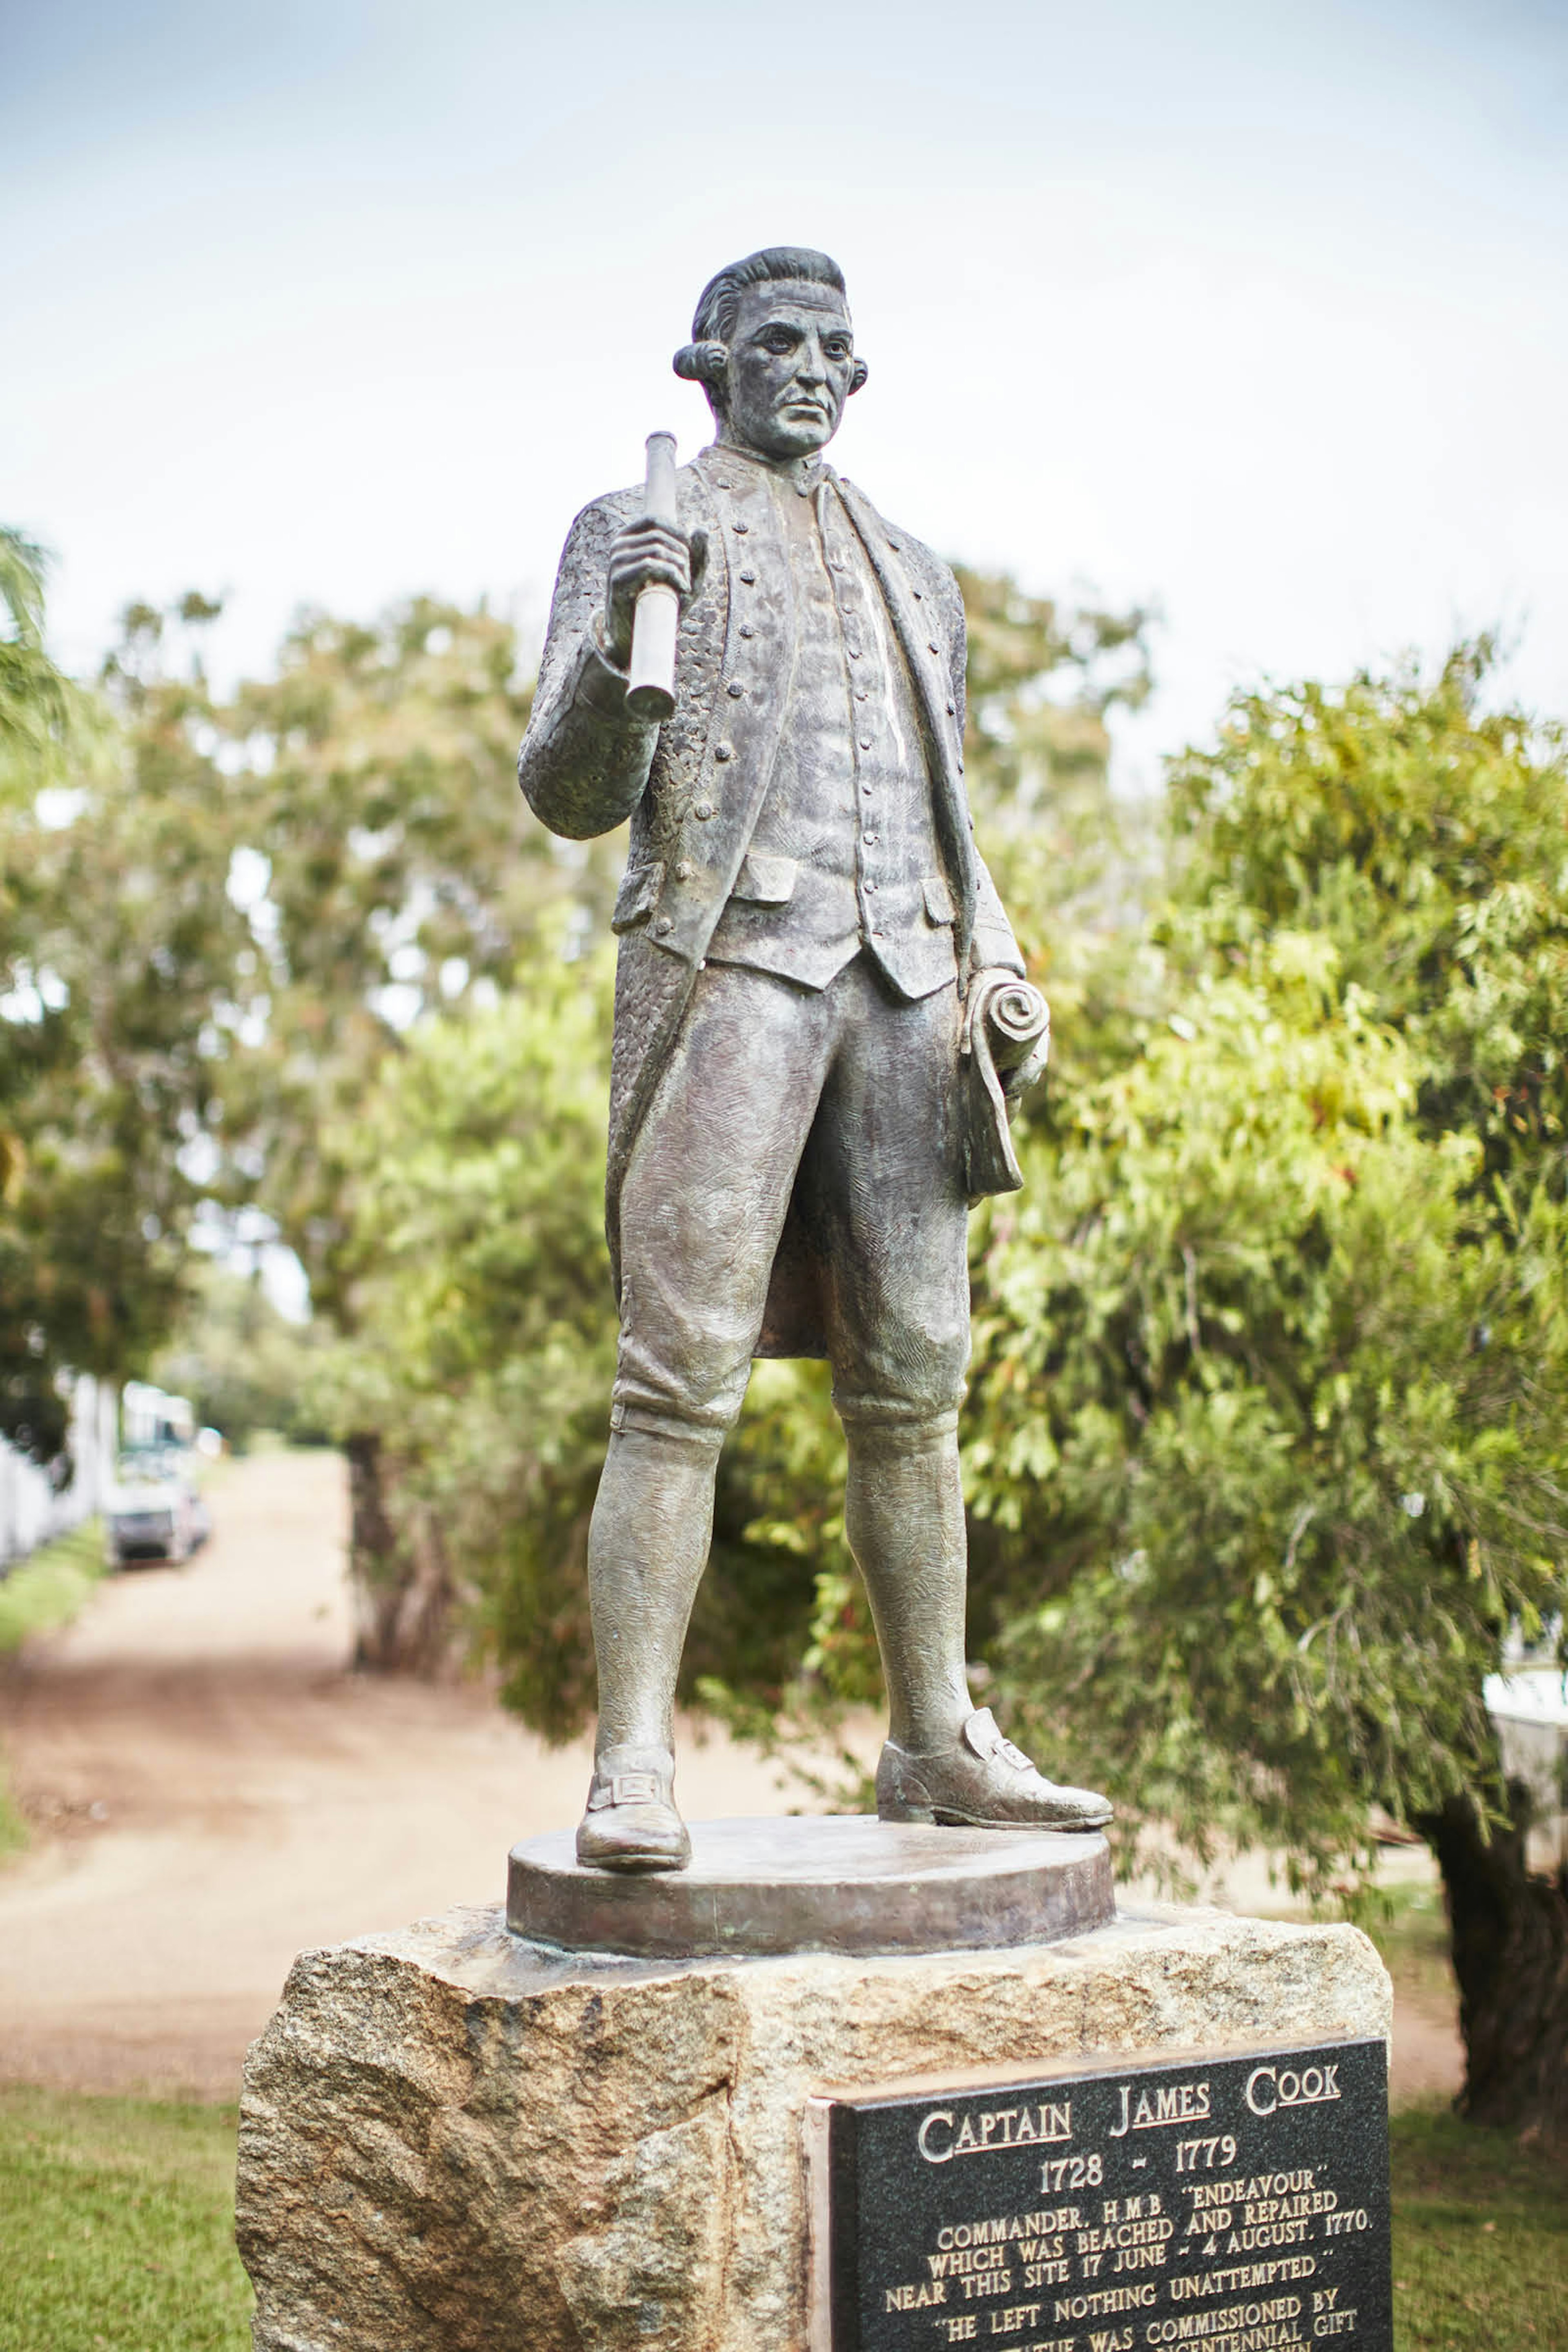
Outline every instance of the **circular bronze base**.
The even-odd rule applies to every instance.
[[[510,1857],[507,1921],[514,1934],[558,1948],[675,1958],[816,1951],[858,1954],[979,1949],[1049,1942],[1102,1927],[1115,1916],[1110,1857],[1103,1836],[901,1825],[858,1816],[727,1820],[690,1823],[693,1860],[686,1871],[627,1874],[578,1864],[573,1832],[555,1832],[518,1844]]]

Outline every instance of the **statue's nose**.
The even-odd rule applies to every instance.
[[[813,341],[802,345],[796,372],[797,379],[804,383],[819,384],[826,381],[826,366],[819,346]]]

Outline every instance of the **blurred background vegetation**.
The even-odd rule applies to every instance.
[[[1368,1877],[1375,1822],[1407,1824],[1443,1868],[1477,2119],[1568,2133],[1568,1885],[1528,1861],[1528,1797],[1506,1783],[1481,1688],[1514,1643],[1547,1640],[1563,1612],[1568,1371],[1565,1190],[1568,770],[1559,730],[1489,702],[1488,644],[1460,646],[1436,677],[1407,669],[1239,696],[1152,805],[1121,804],[1109,787],[1109,717],[1148,693],[1148,614],[1074,609],[963,572],[972,634],[969,776],[979,836],[1055,1015],[1058,1060],[1017,1124],[1027,1189],[973,1219],[974,1359],[964,1433],[978,1678],[1042,1758],[1117,1795],[1127,1863],[1267,1843],[1306,1889],[1352,1902]],[[367,626],[303,616],[268,677],[218,695],[202,665],[207,600],[128,613],[121,646],[90,691],[59,676],[44,651],[41,557],[13,533],[0,543],[0,1429],[44,1460],[60,1442],[59,1371],[155,1372],[240,1441],[265,1426],[341,1444],[351,1464],[359,1663],[386,1672],[489,1661],[508,1704],[552,1738],[578,1729],[594,1701],[583,1549],[605,1432],[616,1327],[600,1213],[612,971],[605,934],[624,845],[557,843],[526,817],[511,773],[530,698],[512,632],[497,615],[415,599]],[[819,1366],[763,1365],[722,1466],[714,1550],[687,1659],[687,1696],[766,1743],[823,1737],[879,1691],[875,1643],[841,1530],[841,1449]],[[289,1326],[235,1266],[259,1231],[288,1244],[309,1276],[313,1320]]]

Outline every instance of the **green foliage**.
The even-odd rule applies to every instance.
[[[534,1721],[575,1723],[589,1697],[585,1605],[576,1575],[605,1437],[615,1319],[602,1224],[602,1141],[606,1114],[610,963],[605,953],[569,962],[555,949],[531,967],[528,983],[499,1002],[416,1024],[353,1129],[331,1140],[353,1182],[358,1220],[341,1260],[354,1287],[354,1337],[329,1359],[318,1394],[338,1429],[375,1428],[387,1457],[388,1499],[402,1553],[435,1554],[438,1574],[482,1601],[483,1626],[512,1666],[511,1696]]]
[[[53,1632],[73,1621],[106,1570],[102,1522],[95,1517],[37,1549],[0,1580],[0,1659],[18,1650],[24,1642],[37,1634]]]
[[[46,557],[43,550],[14,528],[0,525],[0,807],[29,803],[37,792],[69,781],[75,761],[95,725],[90,702],[51,660],[44,643]]]
[[[0,2091],[0,2242],[4,2246],[5,2292],[0,2296],[0,2352],[238,2352],[248,2344],[252,2295],[232,2242],[235,2111],[14,2089]]]
[[[151,1376],[161,1388],[191,1400],[197,1425],[218,1428],[235,1452],[244,1454],[258,1433],[268,1432],[294,1444],[320,1443],[326,1434],[319,1416],[313,1417],[308,1397],[328,1339],[322,1324],[290,1322],[271,1304],[257,1279],[209,1260],[193,1267],[186,1305],[173,1337],[153,1360]]]
[[[1210,957],[1234,956],[1272,928],[1321,933],[1335,948],[1342,984],[1360,991],[1374,1017],[1406,1034],[1419,1057],[1423,1129],[1475,1133],[1485,1144],[1487,1171],[1505,1177],[1522,1200],[1548,1167],[1556,1191],[1568,1103],[1563,1042],[1568,1034],[1568,860],[1563,732],[1513,711],[1485,713],[1478,705],[1493,652],[1486,640],[1458,648],[1430,685],[1408,666],[1383,680],[1361,675],[1338,695],[1314,685],[1236,701],[1215,751],[1188,754],[1172,772],[1173,814],[1188,857],[1178,902]]]
[[[414,599],[369,629],[308,615],[286,642],[276,676],[216,698],[202,668],[201,633],[218,607],[194,593],[165,612],[132,605],[96,698],[70,686],[42,652],[42,584],[35,551],[13,533],[0,546],[0,591],[11,617],[0,681],[6,790],[0,792],[0,1430],[48,1461],[65,1441],[61,1369],[136,1373],[194,1313],[189,1235],[195,1216],[267,1214],[303,1259],[320,1306],[342,1328],[353,1310],[339,1262],[356,1228],[352,1171],[341,1143],[409,1023],[431,1007],[480,1000],[564,902],[584,937],[608,908],[615,848],[565,854],[526,818],[511,774],[529,697],[515,682],[514,633],[493,615]],[[226,1413],[252,1411],[229,1381]]]
[[[0,791],[0,1432],[44,1462],[65,1442],[66,1416],[58,1376],[66,1369],[120,1378],[142,1369],[179,1308],[187,1233],[199,1201],[195,1171],[215,1127],[217,1071],[233,1026],[247,929],[226,891],[231,842],[223,780],[192,740],[201,695],[186,685],[147,697],[124,666],[113,679],[114,706],[60,679],[40,647],[42,587],[29,551],[13,536],[6,545],[14,628],[5,716],[7,790]]]
[[[370,628],[309,614],[284,643],[276,677],[248,685],[211,718],[231,767],[255,904],[257,987],[266,997],[265,1018],[226,1075],[227,1118],[259,1174],[257,1197],[304,1262],[316,1304],[343,1328],[353,1318],[355,1165],[346,1154],[361,1106],[409,1025],[437,1010],[489,1001],[545,924],[555,933],[563,900],[573,908],[579,940],[600,928],[612,897],[614,851],[601,845],[565,853],[530,821],[515,785],[515,761],[531,695],[515,682],[516,644],[511,626],[489,614],[415,598]]]
[[[1409,1814],[1482,1780],[1492,1750],[1479,1692],[1510,1615],[1534,1625],[1557,1594],[1564,1527],[1560,1449],[1568,1378],[1562,1211],[1539,1195],[1518,1235],[1504,1239],[1476,1202],[1477,1142],[1420,1131],[1412,1057],[1395,1036],[1369,1026],[1356,992],[1300,972],[1320,944],[1281,935],[1258,950],[1252,972],[1185,993],[1187,1038],[1152,1033],[1137,1058],[1072,1108],[1060,1144],[1032,1155],[1030,1196],[985,1252],[968,1454],[973,1507],[1049,1569],[1058,1593],[1009,1619],[1000,1645],[1006,1695],[1046,1737],[1070,1713],[1074,1758],[1197,1839],[1261,1837],[1329,1870],[1360,1842],[1369,1800]]]
[[[992,1643],[1005,1700],[1048,1752],[1066,1738],[1076,1770],[1102,1773],[1134,1812],[1177,1822],[1193,1843],[1260,1837],[1290,1849],[1293,1872],[1321,1888],[1363,1851],[1367,1804],[1418,1815],[1458,1790],[1494,1803],[1496,1753],[1479,1693],[1511,1620],[1533,1636],[1563,1600],[1568,1362],[1559,1063],[1552,1037],[1560,947],[1556,908],[1568,788],[1560,751],[1517,718],[1476,716],[1477,656],[1460,656],[1426,689],[1410,674],[1241,700],[1211,755],[1188,755],[1174,777],[1184,861],[1154,935],[1164,945],[1163,1016],[1144,1021],[1128,1058],[1051,1104],[1025,1145],[1027,1193],[981,1221],[968,1469],[972,1506],[1005,1562]]]

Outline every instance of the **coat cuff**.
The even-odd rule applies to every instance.
[[[1026,978],[1026,970],[1016,941],[1009,929],[977,926],[973,935],[971,955],[972,969],[976,971],[989,968],[1005,969],[1012,971],[1021,978]]]
[[[584,638],[571,697],[572,703],[592,711],[598,718],[614,721],[636,734],[656,731],[657,724],[638,720],[628,712],[625,702],[629,680],[626,674],[616,667],[591,635]]]

